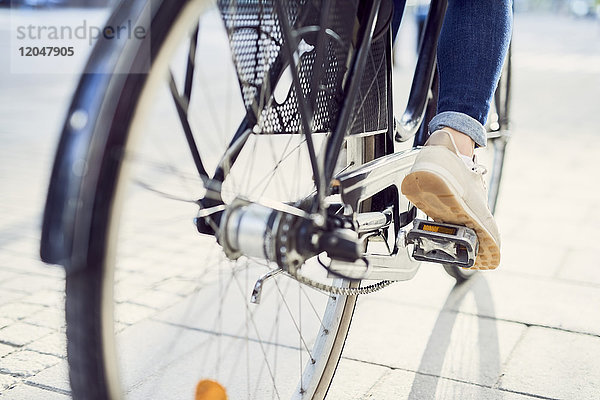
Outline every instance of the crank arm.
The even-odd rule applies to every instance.
[[[369,264],[369,270],[361,279],[372,280],[382,280],[403,281],[412,279],[418,270],[420,262],[413,259],[411,255],[413,250],[411,244],[407,244],[406,239],[406,231],[401,229],[396,240],[396,245],[392,254],[365,254],[364,258]],[[364,269],[364,266],[359,266],[355,263],[342,262],[333,260],[329,267],[335,273],[346,276],[351,276],[356,273],[357,268]]]

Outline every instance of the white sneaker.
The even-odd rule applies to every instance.
[[[431,135],[424,148],[420,151],[410,172],[404,179],[401,186],[401,191],[414,205],[436,221],[464,225],[474,230],[479,238],[479,248],[473,269],[494,269],[500,264],[500,237],[498,229],[487,203],[487,191],[482,174],[486,172],[483,167],[476,164],[475,160],[460,154],[451,133],[440,129]]]

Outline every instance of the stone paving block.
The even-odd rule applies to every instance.
[[[64,308],[65,300],[65,293],[51,290],[43,290],[41,291],[37,291],[30,295],[23,297],[20,301],[24,303],[37,304],[52,308],[59,309]]]
[[[493,272],[492,276],[497,272],[503,273],[507,272],[518,273],[525,275],[529,275],[542,276],[550,278],[554,276],[560,268],[561,264],[565,257],[567,252],[566,248],[549,244],[546,242],[540,243],[539,240],[526,242],[515,240],[508,236],[502,243],[502,247],[501,262],[498,270]],[[490,279],[495,278],[490,275]]]
[[[449,296],[455,285],[455,280],[446,273],[442,267],[436,264],[423,263],[416,275],[412,280],[396,283],[380,291],[361,298],[370,300],[379,301],[389,304],[414,305],[419,307],[430,308],[437,310],[441,309],[447,301]]]
[[[140,297],[142,292],[148,288],[135,285],[131,284],[126,281],[121,281],[115,285],[114,294],[114,300],[119,303],[128,302],[129,300],[136,299]]]
[[[10,324],[14,323],[14,320],[2,317],[1,315],[0,318],[0,329],[1,329],[9,325]]]
[[[18,348],[17,347],[4,344],[1,344],[0,342],[0,358],[5,356],[13,352],[18,350]]]
[[[41,305],[27,304],[25,303],[15,302],[6,304],[0,306],[0,316],[6,318],[17,320],[22,319],[44,310],[45,307]]]
[[[513,237],[515,233],[519,228],[521,224],[521,219],[515,216],[510,213],[510,209],[505,209],[504,204],[502,200],[503,192],[501,192],[500,197],[495,215],[495,218],[499,228],[501,236],[501,239],[505,240],[507,238]]]
[[[70,392],[70,386],[68,374],[68,365],[67,360],[63,359],[54,365],[46,369],[27,379],[27,382],[39,386],[65,392]]]
[[[168,292],[159,291],[155,290],[146,290],[146,291],[138,293],[138,295],[130,299],[129,302],[158,310],[162,310],[182,300],[182,299],[179,295]]]
[[[523,220],[520,227],[511,238],[522,241],[526,243],[532,238],[537,238],[549,231],[552,235],[552,242],[558,246],[562,246],[579,250],[597,247],[597,230],[595,226],[591,226],[587,224],[578,224],[574,223],[568,224],[562,224],[558,230],[556,222],[550,219],[530,219]]]
[[[445,310],[439,311],[399,305],[387,305],[377,301],[370,301],[368,299],[359,301],[344,350],[345,357],[378,364],[486,385],[494,385],[501,373],[502,367],[525,329],[524,325],[467,315]],[[477,299],[483,303],[488,299]]]
[[[56,332],[43,337],[29,344],[24,348],[35,351],[40,353],[54,355],[62,358],[66,357],[67,348],[66,345],[66,337],[65,333],[61,332]]]
[[[600,206],[596,203],[588,206],[587,210],[584,214],[585,217],[588,222],[589,223],[593,225],[598,226],[599,223],[600,225]]]
[[[384,376],[382,380],[375,385],[367,394],[361,397],[355,397],[364,400],[387,400],[396,399],[419,400],[428,400],[432,399],[441,400],[524,400],[537,398],[521,394],[513,393],[451,380],[432,376],[417,374],[407,371],[399,370],[395,370]]]
[[[170,279],[157,285],[156,288],[158,290],[183,296],[187,295],[193,292],[197,289],[197,284],[189,281],[177,279]]]
[[[4,400],[3,392],[2,391],[14,385],[17,381],[14,377],[10,376],[11,375],[0,374],[0,397],[1,395],[3,400]]]
[[[14,278],[19,276],[19,274],[15,272],[11,271],[3,270],[5,269],[0,269],[0,282],[7,282]]]
[[[327,395],[327,400],[345,400],[360,399],[364,395],[386,375],[392,371],[391,369],[384,367],[355,361],[342,358],[337,367],[335,376]]]
[[[34,375],[41,371],[58,363],[60,359],[54,356],[42,354],[28,350],[21,350],[12,353],[3,358],[0,367],[0,372],[14,375],[25,376],[29,376]]]
[[[17,322],[0,330],[0,342],[11,344],[17,346],[23,346],[52,332],[50,328],[41,327],[19,322]]]
[[[10,248],[12,252],[29,255],[35,254],[39,251],[39,247],[40,243],[39,238],[34,239],[32,238],[22,238],[22,239],[12,243],[11,244]]]
[[[130,324],[134,324],[143,320],[149,317],[156,312],[151,308],[129,303],[121,303],[116,309],[116,321],[121,323]]]
[[[60,393],[25,384],[20,384],[9,390],[5,392],[3,392],[1,396],[3,400],[30,400],[34,399],[47,400],[69,400],[70,396]]]
[[[559,278],[570,281],[575,281],[590,284],[594,284],[600,286],[600,258],[598,258],[598,249],[591,248],[587,250],[570,250],[565,258],[564,262],[558,274]]]
[[[4,289],[0,289],[0,304],[4,304],[16,301],[22,299],[26,294],[22,292]]]
[[[120,333],[129,327],[130,325],[124,323],[116,322],[114,324],[114,330],[116,333]]]
[[[28,274],[28,275],[15,278],[5,283],[0,283],[0,286],[4,288],[9,288],[12,290],[17,290],[32,294],[48,289],[61,292],[64,291],[64,283],[62,279],[48,276],[44,276],[36,274]]]
[[[510,211],[511,216],[516,217],[521,221],[542,220],[546,220],[550,214],[552,215],[565,204],[570,200],[556,193],[552,196],[543,196],[542,191],[546,188],[542,187],[536,187],[536,183],[530,181],[524,180],[520,182],[510,182],[510,184],[503,186],[502,197],[499,198],[498,206],[503,212]],[[516,193],[527,193],[527,196],[517,196]],[[509,174],[513,176],[516,174]]]
[[[149,288],[160,284],[166,280],[165,277],[158,274],[151,273],[151,268],[146,267],[137,271],[127,270],[123,269],[118,271],[119,275],[119,284],[123,284],[130,285],[135,287],[144,288]]]
[[[569,400],[598,398],[600,391],[600,370],[598,362],[600,358],[600,338],[592,336],[560,331],[546,328],[530,327],[516,348],[507,365],[499,387],[511,390],[538,394],[542,396]]]
[[[498,306],[502,306],[503,314],[497,317],[511,319],[520,314],[528,314],[517,320],[526,321],[529,315],[535,316],[537,321],[554,319],[559,324],[558,309],[568,314],[567,305],[561,305],[555,310],[554,303],[559,301],[552,288],[555,284],[559,286],[558,294],[564,293],[564,297],[568,298],[570,302],[585,303],[590,300],[594,301],[595,293],[593,288],[584,289],[584,293],[578,293],[580,285],[576,282],[553,283],[548,274],[557,274],[560,260],[550,261],[557,251],[546,256],[542,253],[551,249],[546,245],[534,245],[535,253],[531,256],[522,255],[523,263],[510,261],[519,259],[516,249],[506,251],[514,253],[503,258],[501,265],[497,270],[480,272],[473,280],[458,291],[469,290],[486,291],[481,297],[490,296],[497,299]],[[412,280],[395,284],[378,293],[369,295],[368,299],[377,299],[395,304],[410,304],[424,307],[456,309],[449,294],[453,288],[454,280],[445,274],[442,268],[435,264],[423,263],[417,274]],[[541,303],[548,311],[533,311],[528,301],[534,304]],[[530,286],[539,290],[544,290],[544,294],[532,295],[526,287]],[[501,295],[497,296],[490,291],[497,286],[503,288]],[[474,305],[467,301],[472,306],[462,309],[474,313]],[[519,282],[519,289],[512,290],[513,281]],[[549,263],[541,264],[535,262],[536,257]],[[568,295],[572,291],[577,294],[573,297]],[[477,283],[482,277],[486,282]],[[513,315],[504,314],[505,309]],[[591,322],[588,326],[599,326]],[[545,277],[539,281],[536,276]],[[486,312],[482,315],[494,316]],[[573,315],[568,319],[574,319]],[[539,315],[544,313],[549,315]]]
[[[10,252],[9,249],[4,249],[0,254],[0,267],[4,269],[22,274],[33,274],[45,277],[64,279],[64,269],[60,267],[44,264],[39,258],[39,250],[27,256]]]
[[[483,308],[478,306],[468,298],[459,304],[448,304],[446,308],[489,317],[559,328],[585,333],[600,335],[600,287],[596,287],[568,282],[509,274],[487,274],[485,279],[479,278],[470,283],[470,290],[480,293],[480,297],[486,297],[493,300],[493,307]]]
[[[22,321],[33,325],[40,326],[50,328],[56,331],[64,331],[65,326],[66,324],[65,319],[65,315],[63,305],[59,308],[45,308],[41,311],[26,318]]]

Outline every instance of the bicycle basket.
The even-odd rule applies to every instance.
[[[290,78],[281,25],[273,0],[220,0],[218,4],[227,33],[245,107],[256,118],[255,132],[264,134],[287,133],[298,133],[300,129],[300,120],[297,95]],[[299,43],[293,47],[299,55],[299,79],[305,98],[310,99],[311,93],[316,92],[312,125],[313,132],[329,132],[334,129],[343,99],[344,79],[355,42],[358,1],[348,0],[333,1],[327,16],[326,50],[321,65],[315,65],[318,30],[322,19],[321,0],[289,0],[283,3],[288,20]],[[355,106],[354,120],[350,124],[350,133],[362,133],[387,129],[387,106],[386,102],[388,85],[385,64],[385,45],[380,39],[372,45]],[[281,93],[279,85],[284,85],[284,99],[277,99],[275,95],[276,89]],[[320,76],[317,87],[312,88],[313,74]]]

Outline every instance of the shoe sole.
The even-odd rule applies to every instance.
[[[476,232],[479,242],[479,247],[474,266],[466,269],[472,269],[483,270],[494,269],[500,264],[500,248],[492,236],[483,226],[469,209],[462,199],[455,194],[443,178],[433,173],[425,171],[416,171],[407,175],[402,182],[401,191],[415,206],[436,221],[467,226]]]

